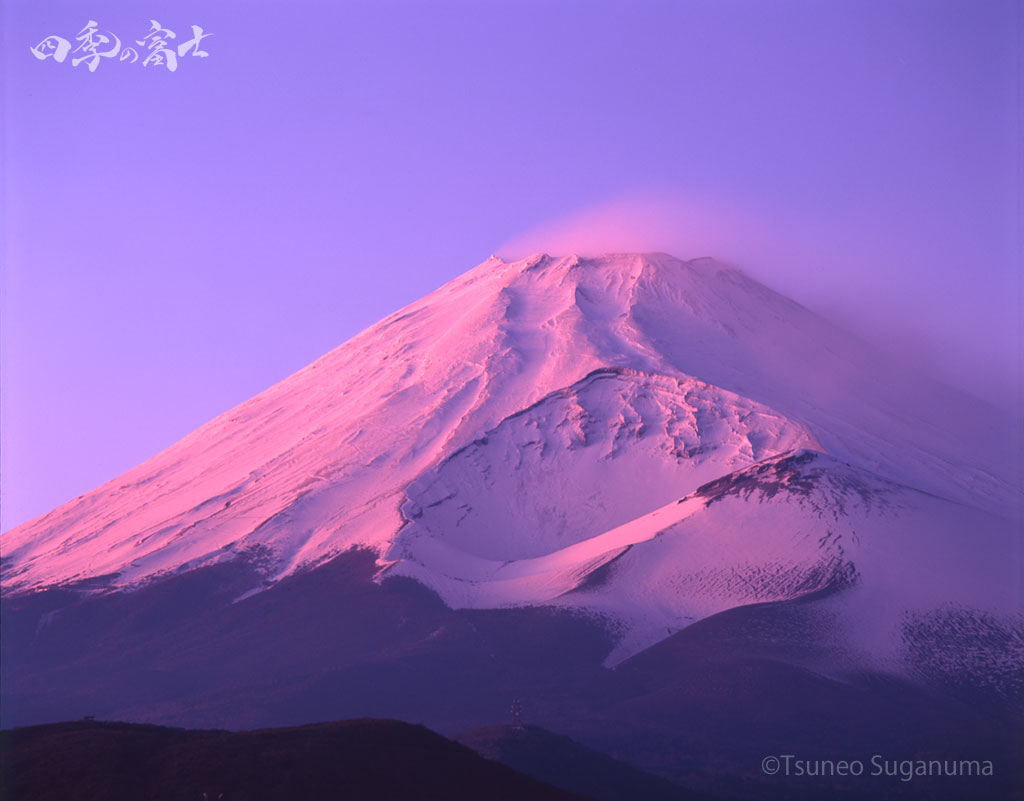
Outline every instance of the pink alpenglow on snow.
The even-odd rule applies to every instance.
[[[612,620],[620,635],[607,663],[614,664],[702,618],[739,605],[828,595],[846,643],[876,667],[899,670],[907,621],[965,609],[1019,627],[1022,612],[1015,578],[1012,469],[998,457],[1001,420],[984,402],[918,376],[806,309],[728,265],[655,253],[557,257],[539,254],[511,262],[495,257],[369,328],[297,373],[209,423],[114,481],[4,535],[4,592],[14,595],[57,586],[127,590],[191,569],[245,557],[259,564],[263,579],[238,597],[243,599],[357,546],[377,552],[379,577],[411,576],[456,609],[548,605]]]

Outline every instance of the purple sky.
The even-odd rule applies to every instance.
[[[686,258],[728,248],[757,276],[881,342],[896,343],[949,380],[1011,402],[1018,297],[1017,140],[1019,7],[1013,2],[880,1],[466,2],[138,2],[2,0],[4,241],[2,345],[2,529],[7,529],[119,474],[216,415],[304,365],[372,322],[480,262],[489,254],[580,239],[577,250],[592,249],[595,221],[622,218],[621,241],[633,249],[671,246]],[[204,26],[208,59],[183,58],[176,72],[106,59],[95,70],[35,59],[28,49],[50,33],[72,39],[90,18],[127,41],[145,35],[152,17],[186,38],[192,23]]]

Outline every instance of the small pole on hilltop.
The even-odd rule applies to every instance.
[[[512,717],[512,724],[515,729],[523,729],[523,724],[521,719],[522,709],[522,705],[520,699],[514,699],[511,706],[510,710]]]

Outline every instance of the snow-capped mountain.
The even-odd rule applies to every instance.
[[[54,587],[88,586],[90,592],[135,588],[168,576],[243,557],[259,565],[261,578],[237,596],[244,599],[358,545],[378,554],[379,577],[408,575],[435,591],[451,608],[555,605],[602,616],[619,634],[608,663],[615,664],[703,617],[752,603],[839,594],[837,625],[848,649],[859,649],[881,663],[898,664],[912,634],[943,613],[1019,631],[1021,605],[1014,518],[1018,502],[1002,420],[994,407],[927,380],[735,269],[705,259],[685,262],[663,254],[490,260],[380,322],[294,375],[219,417],[114,481],[2,536],[4,593],[11,596]]]

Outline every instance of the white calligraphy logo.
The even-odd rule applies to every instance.
[[[80,44],[73,49],[72,41],[52,34],[30,49],[34,57],[42,61],[50,58],[61,64],[72,53],[71,63],[74,68],[85,62],[90,72],[95,72],[102,58],[116,58],[121,62],[135,63],[142,57],[142,67],[165,66],[168,71],[176,72],[180,59],[188,56],[206,58],[209,54],[202,46],[203,40],[214,34],[203,32],[202,26],[191,25],[192,38],[174,47],[173,41],[178,38],[176,32],[163,26],[157,20],[150,20],[150,30],[140,39],[133,40],[136,46],[123,47],[120,38],[110,31],[101,32],[96,21],[90,19],[74,39]]]

